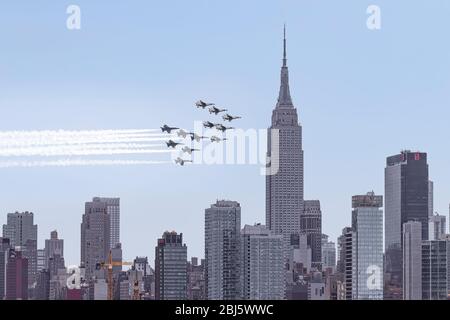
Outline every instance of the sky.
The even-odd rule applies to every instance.
[[[211,119],[192,105],[200,98],[216,102],[244,118],[235,123],[241,128],[265,129],[269,126],[279,89],[283,23],[287,24],[288,52],[291,92],[303,130],[303,146],[305,153],[305,199],[320,199],[323,213],[323,231],[335,240],[343,228],[351,223],[351,196],[374,190],[378,194],[384,194],[384,170],[386,157],[404,149],[428,151],[431,178],[435,183],[435,210],[447,216],[450,199],[449,103],[450,99],[450,44],[448,40],[450,2],[443,0],[418,2],[377,0],[317,1],[205,0],[139,1],[46,0],[34,1],[17,0],[0,3],[0,131],[23,130],[85,130],[156,129],[164,123],[190,129],[195,121]],[[242,205],[242,224],[265,223],[265,179],[258,165],[195,165],[180,167],[168,163],[155,165],[9,168],[0,168],[0,224],[6,223],[7,212],[33,211],[38,225],[38,246],[42,248],[51,231],[57,229],[65,242],[65,256],[68,264],[78,264],[80,260],[80,225],[85,203],[95,196],[121,197],[121,240],[125,260],[147,255],[152,262],[157,239],[165,230],[182,232],[190,255],[203,257],[204,210],[218,199],[236,200]],[[66,8],[74,3],[81,8],[81,30],[68,30]],[[381,30],[369,30],[366,25],[368,5],[378,5],[381,10]],[[140,155],[139,159],[155,160],[155,155]]]

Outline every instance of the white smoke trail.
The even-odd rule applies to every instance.
[[[165,142],[170,139],[176,141],[181,139],[175,134],[164,134],[158,129],[131,129],[127,130],[81,130],[77,131],[59,130],[27,131],[0,131],[0,168],[18,167],[61,166],[102,165],[119,165],[142,164],[167,163],[163,161],[137,160],[116,160],[112,159],[94,160],[87,158],[93,156],[143,155],[160,154],[169,154],[177,150],[166,148]],[[54,157],[54,160],[35,161],[32,157]],[[31,158],[18,161],[9,157],[27,157]],[[88,159],[71,159],[71,157],[85,157]]]
[[[17,147],[21,146],[26,147],[40,146],[61,145],[71,145],[94,144],[117,143],[149,142],[157,142],[166,141],[170,139],[175,140],[180,140],[179,138],[171,136],[165,137],[138,137],[134,138],[126,137],[97,137],[78,139],[32,139],[17,139],[0,140],[0,147]]]
[[[156,149],[142,149],[125,148],[121,149],[115,148],[97,148],[89,149],[82,145],[80,149],[74,146],[63,146],[65,147],[21,148],[14,148],[0,149],[0,157],[21,157],[40,156],[44,157],[59,156],[81,156],[104,155],[115,155],[138,154],[170,153],[174,151],[173,149],[160,150]]]
[[[168,161],[158,161],[136,160],[73,160],[69,159],[69,160],[42,161],[0,161],[0,169],[19,167],[25,168],[40,167],[58,167],[81,166],[112,166],[135,165],[145,165],[162,164],[171,163]]]
[[[58,135],[64,135],[68,136],[73,135],[112,135],[125,134],[148,133],[152,133],[160,131],[160,129],[128,129],[124,130],[45,130],[39,131],[35,130],[31,131],[20,130],[10,131],[4,131],[0,132],[0,137],[17,136],[35,136]]]

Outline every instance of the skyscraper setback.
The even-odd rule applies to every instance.
[[[281,81],[278,101],[272,115],[272,122],[268,132],[268,149],[267,154],[271,162],[271,166],[278,166],[278,170],[275,170],[266,176],[266,226],[273,232],[284,236],[285,246],[289,245],[291,234],[300,233],[300,217],[303,211],[304,189],[304,184],[302,138],[302,127],[299,125],[297,111],[293,104],[290,93],[289,82],[289,75],[287,63],[286,40],[286,28],[284,31],[284,41],[283,62],[281,70]],[[275,132],[279,134],[272,134]]]
[[[385,299],[402,299],[402,282],[403,278],[402,273],[403,268],[402,249],[402,227],[404,223],[413,220],[421,223],[422,233],[422,240],[428,240],[429,194],[429,180],[427,158],[427,153],[403,151],[401,153],[387,158],[387,165],[385,171],[385,241],[386,259],[385,268],[386,276]]]
[[[81,266],[85,266],[86,279],[90,280],[97,269],[97,264],[102,263],[107,261],[110,248],[110,218],[107,212],[107,203],[94,199],[93,203],[88,201],[85,205],[85,213],[83,216],[81,226]]]
[[[104,202],[107,206],[107,212],[110,218],[110,249],[115,248],[120,242],[120,198],[95,197],[93,200],[95,202]]]

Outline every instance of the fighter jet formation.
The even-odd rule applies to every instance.
[[[219,113],[229,111],[226,109],[220,109],[214,106],[213,106],[209,108],[209,113],[212,114],[218,115]]]
[[[174,130],[180,129],[176,127],[169,127],[168,125],[164,124],[161,128],[161,129],[163,133],[166,132],[170,134],[172,134],[170,133]]]
[[[175,160],[175,163],[180,165],[182,166],[186,165],[184,164],[189,162],[190,163],[194,162],[191,160],[185,160],[179,157]]]
[[[181,150],[185,153],[187,153],[191,155],[193,153],[191,152],[197,151],[201,151],[198,149],[190,148],[187,146],[183,147]]]
[[[227,130],[234,129],[233,127],[225,127],[224,125],[220,124],[216,124],[215,127],[218,130],[224,132]]]
[[[185,139],[189,136],[192,141],[200,142],[204,139],[209,139],[213,143],[218,143],[228,140],[225,138],[221,138],[217,136],[206,137],[195,133],[186,131],[177,127],[171,127],[165,124],[161,128],[162,132],[166,132],[170,135],[174,130],[178,130],[176,133],[178,139]],[[198,100],[195,104],[196,108],[204,109],[208,108],[208,113],[216,116],[220,114],[228,111],[228,109],[222,109],[217,107],[215,103]],[[228,127],[220,123],[214,123],[210,121],[203,121],[203,127],[207,129],[214,129],[223,133],[224,133],[228,130],[234,129],[234,127]],[[192,148],[187,145],[180,149],[183,154],[188,154],[192,156],[193,152],[201,150],[199,149]],[[227,113],[226,113],[221,117],[225,121],[231,122],[242,118],[239,116],[233,116]],[[179,157],[175,160],[175,164],[183,166],[187,163],[193,163],[193,159],[189,160]],[[168,148],[176,149],[177,145],[183,145],[183,143],[170,140],[166,142]]]
[[[216,105],[213,103],[208,103],[201,100],[197,101],[196,104],[197,108],[200,108],[205,109],[206,107]]]
[[[224,138],[223,139],[216,136],[212,136],[210,139],[211,142],[216,142],[218,143],[222,141],[226,141],[228,139]]]
[[[173,148],[174,150],[177,145],[182,145],[182,143],[177,143],[172,140],[168,140],[170,141],[166,142],[168,148]]]
[[[237,116],[232,116],[227,113],[228,114],[223,115],[222,118],[224,121],[228,121],[230,122],[234,120],[241,119],[241,117]]]

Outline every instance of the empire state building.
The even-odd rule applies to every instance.
[[[287,64],[286,47],[286,29],[284,29],[283,52],[283,64],[281,70],[281,82],[278,101],[272,115],[272,122],[268,132],[268,156],[271,168],[266,177],[266,224],[270,230],[276,234],[284,235],[285,243],[288,244],[292,234],[299,234],[301,230],[300,225],[300,221],[304,205],[304,156],[302,148],[302,128],[298,122],[298,118],[297,111],[293,104],[290,93],[289,84],[289,73]]]

